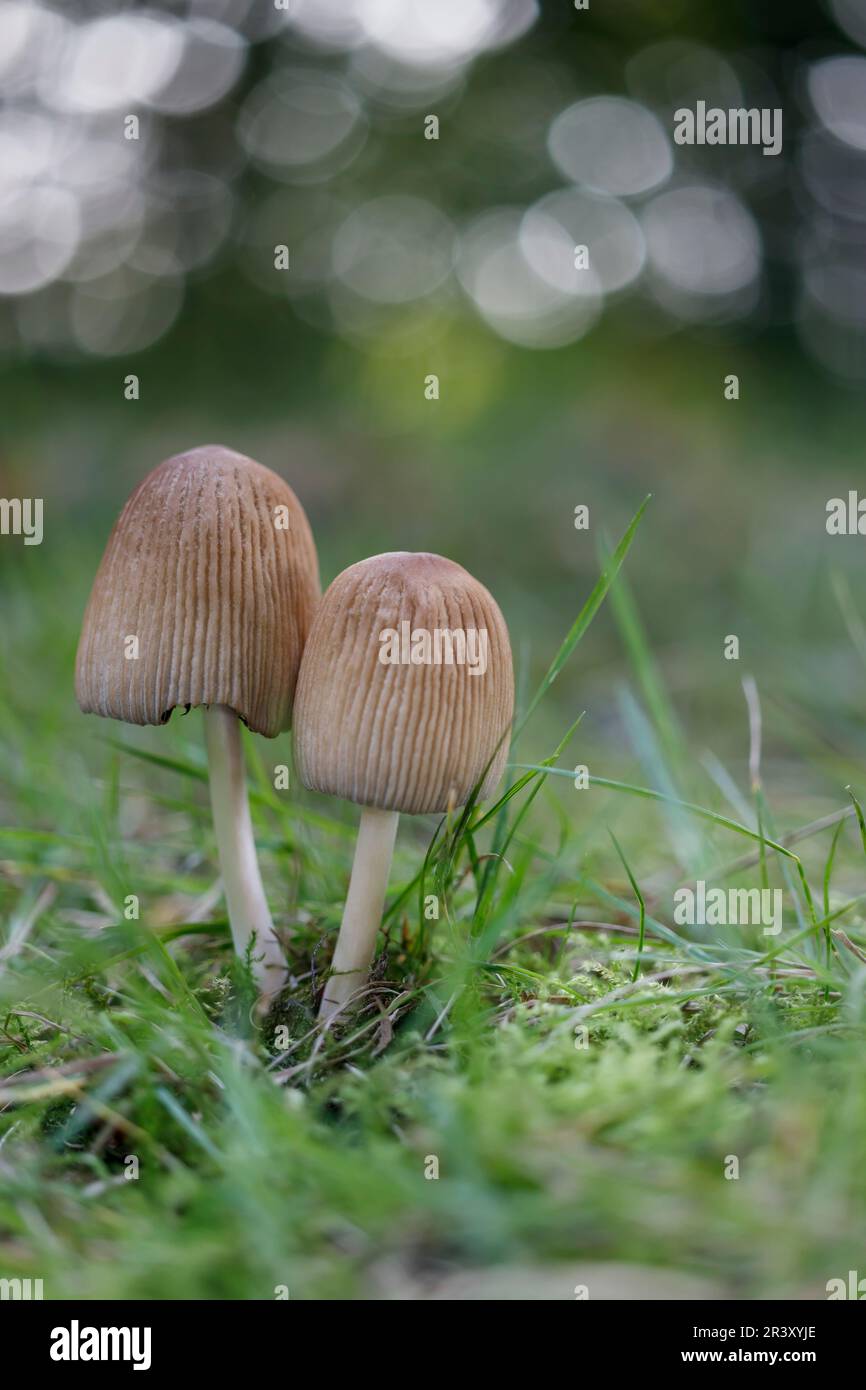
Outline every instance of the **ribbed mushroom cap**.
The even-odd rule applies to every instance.
[[[301,655],[320,591],[316,550],[305,514],[292,489],[271,470],[222,446],[208,445],[168,459],[151,472],[129,498],[111,534],[86,610],[77,656],[76,693],[82,710],[138,724],[164,723],[175,706],[222,705],[230,707],[255,731],[272,737],[288,725]],[[127,657],[130,636],[138,639],[138,659]]]
[[[294,729],[296,766],[303,785],[365,805],[408,813],[440,812],[464,804],[495,751],[481,794],[488,795],[499,781],[507,755],[507,734],[513,715],[513,675],[509,637],[502,614],[490,593],[458,564],[435,554],[396,552],[373,557],[351,566],[334,580],[319,605],[303,656],[296,699]],[[475,674],[469,661],[446,663],[447,641],[439,641],[440,664],[435,664],[436,633],[461,634],[468,643],[463,654],[475,659]],[[427,633],[432,663],[404,664],[402,656],[423,653],[424,639],[411,633]],[[486,649],[486,669],[481,670],[480,653]],[[450,652],[459,657],[459,639]],[[399,660],[383,662],[382,654]]]

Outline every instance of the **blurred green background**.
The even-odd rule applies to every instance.
[[[45,543],[37,550],[5,537],[0,552],[6,587],[61,596],[74,630],[107,532],[130,488],[165,455],[214,439],[257,457],[289,478],[312,519],[326,582],[350,561],[385,548],[425,548],[448,553],[477,573],[501,599],[522,661],[541,668],[592,580],[602,537],[617,535],[647,491],[655,497],[630,568],[654,651],[693,735],[743,759],[738,683],[747,667],[765,692],[814,725],[841,719],[855,738],[863,679],[829,582],[835,567],[858,593],[860,539],[825,535],[825,501],[856,486],[862,426],[866,125],[862,107],[866,10],[852,0],[761,10],[740,3],[703,15],[692,7],[629,3],[577,13],[567,4],[473,2],[430,16],[422,5],[294,3],[284,15],[267,5],[222,0],[216,5],[67,4],[61,12],[17,4],[8,18],[2,125],[7,250],[0,269],[2,427],[0,493],[45,498]],[[776,159],[754,148],[673,146],[673,110],[696,99],[784,109],[784,150]],[[586,738],[622,742],[612,699],[622,651],[608,625],[595,632],[559,695],[567,712],[587,706]],[[583,226],[590,255],[589,288],[567,284],[563,246]],[[39,197],[64,195],[78,210],[70,224]],[[589,127],[554,137],[556,122],[574,111]],[[740,635],[741,663],[722,661],[722,638]],[[141,115],[139,142],[121,138],[127,109]],[[710,208],[669,201],[684,191],[722,200]],[[574,531],[574,506],[590,505],[590,532]],[[597,130],[591,116],[598,98],[617,98]],[[6,640],[2,659],[16,669],[28,660]],[[289,246],[290,270],[272,268],[278,243]],[[140,400],[123,398],[127,374],[139,376]],[[740,400],[723,398],[727,374],[739,376]],[[567,199],[557,215],[538,209],[555,193]],[[423,138],[428,113],[439,118],[439,140]],[[424,398],[428,373],[439,376],[439,400]],[[524,219],[516,238],[495,209]]]

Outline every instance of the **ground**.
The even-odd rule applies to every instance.
[[[625,582],[629,533],[586,603],[533,701],[521,695],[525,719],[496,803],[447,820],[403,818],[373,988],[358,1015],[326,1033],[315,1026],[314,993],[329,958],[351,865],[355,809],[296,788],[276,793],[270,769],[290,759],[290,741],[245,737],[256,830],[267,886],[293,971],[288,993],[262,1026],[253,1020],[248,975],[232,958],[217,876],[199,714],[174,715],[167,728],[142,730],[82,717],[69,696],[76,609],[88,582],[82,571],[34,570],[8,591],[9,664],[0,712],[5,763],[0,878],[5,930],[0,946],[0,1275],[44,1279],[45,1297],[141,1298],[826,1298],[828,1281],[865,1268],[866,1106],[862,1061],[866,933],[859,894],[865,840],[852,797],[785,792],[774,804],[762,781],[758,693],[750,690],[751,791],[699,767],[652,661]],[[648,713],[639,736],[653,783],[598,776],[578,793],[573,768],[587,761],[582,724],[543,743],[553,677],[566,680],[596,614],[615,614]],[[783,929],[675,925],[673,891],[702,877],[719,885],[783,889]],[[831,752],[838,783],[857,765],[843,729]],[[438,921],[423,914],[429,894],[443,905]]]

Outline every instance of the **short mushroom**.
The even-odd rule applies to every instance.
[[[513,670],[507,626],[491,594],[459,565],[436,554],[392,552],[356,563],[335,578],[319,605],[301,662],[294,718],[295,761],[299,778],[308,788],[340,796],[362,806],[355,857],[331,974],[323,995],[319,1017],[328,1018],[366,985],[382,914],[399,814],[440,813],[464,805],[481,778],[480,797],[489,795],[500,779],[507,755],[507,735],[513,716]]]
[[[264,1005],[282,988],[287,970],[268,907],[257,862],[248,802],[239,719],[254,731],[273,738],[289,724],[300,658],[320,591],[316,552],[307,518],[291,487],[269,469],[222,446],[209,445],[169,458],[147,476],[129,498],[111,534],[87,606],[77,654],[76,693],[82,710],[140,725],[165,723],[175,707],[203,706],[212,809],[229,919],[236,951],[243,959],[254,935],[251,963]]]

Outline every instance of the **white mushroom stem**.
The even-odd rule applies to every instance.
[[[348,893],[332,966],[332,973],[326,985],[319,1012],[319,1019],[327,1019],[366,984],[374,955],[376,939],[382,916],[399,816],[397,811],[385,811],[369,806],[362,809],[355,854]]]
[[[226,903],[235,949],[239,957],[245,959],[253,933],[255,938],[251,953],[252,972],[260,991],[260,1007],[264,1008],[283,987],[287,974],[283,953],[275,933],[258,865],[249,807],[239,719],[229,707],[218,705],[203,709],[209,770],[211,803]]]

